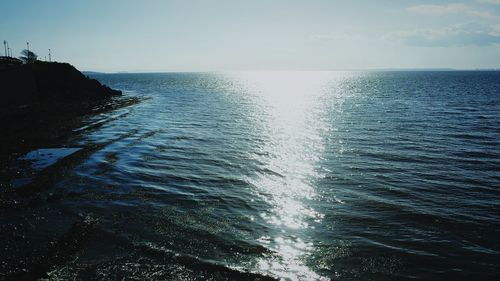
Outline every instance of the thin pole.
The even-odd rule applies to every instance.
[[[5,39],[4,42],[3,40],[4,46],[5,56],[7,56],[7,46],[6,48],[7,44],[6,46],[7,42]]]
[[[51,49],[49,49],[49,62],[51,62]]]
[[[29,42],[27,42],[27,52],[28,50],[27,55],[27,63],[30,63],[30,53],[29,46]]]

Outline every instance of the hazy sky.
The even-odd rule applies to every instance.
[[[30,46],[42,59],[52,48],[53,58],[71,63],[81,70],[110,71],[200,71],[223,70],[318,70],[341,69],[447,67],[458,68],[500,68],[500,0],[415,1],[409,0],[358,0],[346,1],[324,0],[243,0],[92,0],[78,1],[56,0],[2,1],[0,9],[0,39],[8,41],[16,56],[30,41]]]

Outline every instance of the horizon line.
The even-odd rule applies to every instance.
[[[293,69],[289,70],[279,69],[271,69],[237,70],[164,70],[124,71],[106,71],[86,70],[82,70],[80,72],[102,74],[136,74],[159,73],[217,73],[240,72],[350,72],[358,72],[397,71],[409,71],[407,72],[416,71],[464,71],[500,71],[500,67],[492,68],[459,68],[439,67],[405,68],[389,67],[387,68],[371,68],[349,69],[317,69],[313,70],[309,69]]]

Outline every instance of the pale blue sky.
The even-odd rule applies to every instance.
[[[250,1],[226,0],[96,0],[76,1],[56,0],[2,1],[0,9],[0,40],[7,40],[16,55],[30,42],[31,49],[43,58],[51,47],[55,60],[70,62],[82,70],[109,71],[194,71],[230,70],[310,70],[449,67],[454,68],[500,68],[500,0],[426,1],[398,0],[360,1],[308,0],[254,0]]]

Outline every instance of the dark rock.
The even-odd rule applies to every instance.
[[[38,96],[41,102],[56,100],[58,101],[75,99],[79,100],[92,98],[92,99],[116,95],[122,95],[121,91],[114,90],[106,86],[101,84],[96,80],[88,78],[71,65],[66,63],[38,62],[32,65],[37,87]]]
[[[0,109],[24,106],[32,106],[38,104],[39,100],[38,98],[35,78],[31,70],[27,67],[20,66],[18,67],[12,67],[7,70],[0,71]]]
[[[6,69],[19,66],[22,65],[22,61],[16,58],[5,56],[0,56],[0,70]]]
[[[139,99],[123,97],[121,91],[117,91],[88,78],[68,63],[44,62],[38,61],[31,64],[17,64],[0,62],[0,79],[0,164],[3,159],[10,159],[12,153],[25,152],[41,146],[52,147],[58,140],[73,134],[72,130],[83,126],[81,118],[88,115],[93,115],[137,103]],[[0,166],[0,180],[6,170]]]
[[[114,90],[106,86],[101,84],[96,80],[88,78],[71,65],[66,63],[48,62],[38,61],[32,64],[17,65],[2,69],[0,69],[0,108],[16,108],[63,101],[79,101],[92,100],[113,96],[122,95],[121,91]]]

